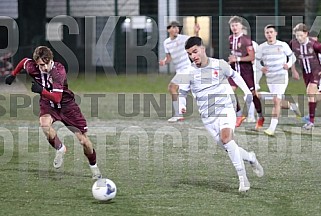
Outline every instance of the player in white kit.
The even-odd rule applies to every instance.
[[[168,24],[167,29],[169,36],[164,42],[164,49],[166,54],[165,58],[159,61],[159,66],[164,66],[172,61],[175,67],[176,74],[178,74],[191,64],[184,47],[186,41],[190,36],[179,34],[180,28],[179,30],[180,25],[177,21],[173,21]],[[172,103],[174,111],[174,116],[167,120],[171,123],[184,120],[184,117],[179,113],[178,104],[178,92],[179,86],[175,84],[171,81],[168,86],[168,89],[172,97]],[[195,36],[197,35],[200,29],[199,25],[197,23],[194,27]]]
[[[276,39],[277,35],[276,27],[273,25],[267,25],[264,29],[265,36],[267,41],[259,45],[256,54],[256,64],[258,68],[257,70],[261,70],[265,74],[269,92],[273,97],[274,106],[272,110],[272,117],[270,125],[268,129],[264,131],[267,135],[274,135],[275,130],[278,123],[278,119],[280,115],[281,108],[289,108],[294,111],[298,115],[300,115],[296,103],[290,103],[287,101],[282,101],[286,89],[288,84],[288,69],[296,62],[296,58],[293,52],[287,43]]]
[[[256,63],[255,59],[252,63],[253,65],[254,78],[255,88],[258,91],[260,89],[260,85],[259,84],[262,77],[262,72],[257,70]],[[245,121],[249,123],[257,122],[256,121],[255,112],[255,107],[253,102],[252,102],[249,108],[247,117]],[[255,54],[257,51],[258,46],[257,42],[256,42],[252,40],[252,44],[254,52]],[[244,25],[242,30],[244,35],[248,35],[248,32],[246,27]]]
[[[236,170],[239,178],[239,191],[243,192],[250,189],[250,184],[248,180],[245,168],[244,161],[249,162],[257,176],[261,177],[264,173],[263,169],[256,158],[256,155],[252,152],[248,152],[237,145],[233,138],[236,120],[236,115],[232,99],[234,93],[226,78],[231,77],[235,83],[239,86],[248,97],[247,103],[252,102],[252,94],[244,81],[240,75],[230,67],[226,61],[207,57],[203,43],[201,38],[197,37],[190,37],[186,43],[185,48],[189,56],[193,63],[183,74],[179,74],[173,81],[180,84],[179,95],[180,93],[179,106],[182,113],[186,113],[186,96],[190,90],[196,99],[202,121],[206,128],[220,146],[221,146],[227,151],[228,155]]]

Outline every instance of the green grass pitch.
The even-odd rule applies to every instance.
[[[321,173],[321,141],[320,117],[316,121],[316,126],[313,131],[305,131],[301,129],[302,123],[291,114],[287,118],[284,112],[275,137],[267,137],[261,132],[253,132],[254,124],[246,123],[236,130],[236,140],[242,147],[255,152],[265,170],[265,176],[261,178],[256,177],[248,165],[247,170],[251,186],[250,191],[245,194],[238,194],[238,181],[236,173],[225,152],[213,142],[200,121],[195,102],[192,111],[185,121],[177,124],[169,124],[166,120],[171,116],[171,104],[169,95],[165,95],[169,76],[158,76],[153,85],[147,84],[150,78],[140,76],[133,78],[108,78],[92,83],[74,79],[70,84],[81,100],[81,107],[88,121],[89,129],[88,133],[97,151],[98,163],[103,174],[115,182],[118,190],[116,198],[111,203],[102,203],[93,199],[91,192],[92,182],[89,169],[81,147],[68,130],[59,123],[55,123],[58,134],[67,147],[64,166],[58,170],[53,168],[54,149],[50,148],[38,126],[37,104],[18,109],[15,116],[10,116],[9,110],[15,108],[9,94],[2,94],[1,109],[7,111],[1,116],[0,135],[0,160],[1,172],[0,215],[7,215],[135,215],[139,216],[186,215],[257,215],[272,216],[321,215],[320,203]],[[302,81],[291,81],[287,93],[295,95],[305,93]],[[144,94],[149,99],[154,98],[156,102],[166,101],[165,109],[156,109],[144,103]],[[98,106],[93,106],[88,95],[98,91],[103,97],[99,98]],[[139,109],[138,114],[129,115],[136,104]],[[124,104],[117,92],[121,93],[126,99]],[[265,127],[269,125],[270,118],[266,119]],[[300,104],[301,108],[307,112],[307,107]],[[133,99],[134,92],[138,100]],[[271,108],[265,108],[269,114]],[[31,99],[35,95],[30,93]]]

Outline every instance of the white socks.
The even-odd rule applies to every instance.
[[[251,102],[251,103],[248,110],[248,116],[247,117],[251,119],[255,119],[255,107],[253,102]],[[246,101],[246,96],[247,98],[246,94],[244,97],[244,101]]]
[[[177,99],[176,101],[172,101],[173,108],[175,113],[174,112],[174,116],[177,116],[175,117],[179,116],[179,103]]]
[[[96,168],[97,166],[98,168],[97,163],[94,165],[88,165],[92,168]]]
[[[241,157],[240,149],[237,144],[236,144],[234,140],[231,140],[231,141],[225,144],[224,146],[227,151],[230,158],[237,172],[238,176],[246,176],[246,173],[244,163],[242,155]]]
[[[242,159],[249,162],[254,162],[252,157],[250,156],[249,152],[248,152],[241,147],[238,147],[241,155]]]
[[[65,152],[65,148],[64,144],[61,144],[60,148],[56,151]]]
[[[250,107],[248,113],[248,117],[252,119],[255,119],[255,109],[254,104],[255,103],[251,102]]]
[[[274,118],[272,118],[271,121],[269,128],[269,130],[270,130],[274,132],[278,123],[278,119]]]

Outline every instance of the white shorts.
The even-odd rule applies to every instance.
[[[216,119],[215,120],[213,123],[207,124],[206,123],[205,127],[208,131],[214,138],[217,142],[220,141],[220,131],[225,128],[229,128],[233,130],[234,132],[236,121],[236,114],[234,108],[225,108],[221,114],[225,114],[227,116],[221,117],[212,117]]]
[[[184,67],[186,68],[179,69],[177,70],[175,75],[170,82],[176,84],[176,85],[183,84],[189,84],[189,67]]]
[[[284,81],[283,83],[275,84],[271,84],[267,83],[268,89],[269,87],[269,91],[273,96],[277,96],[277,98],[282,99],[286,90],[286,89],[288,85],[288,76],[286,76]]]

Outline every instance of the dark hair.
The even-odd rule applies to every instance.
[[[178,21],[174,21],[170,22],[167,26],[167,30],[171,28],[172,27],[180,27],[181,28],[182,27]]]
[[[53,54],[49,47],[44,46],[40,46],[36,48],[33,54],[33,58],[36,62],[37,61],[40,59],[46,64],[47,64],[51,61],[49,60],[53,60]]]
[[[308,32],[309,32],[309,31],[308,27],[304,24],[302,23],[297,24],[293,29],[293,31],[294,35],[297,31]]]
[[[265,26],[264,31],[265,31],[270,28],[273,28],[276,32],[276,26],[271,24],[269,24]]]
[[[203,46],[203,42],[201,38],[196,36],[192,36],[194,37],[190,37],[186,42],[185,45],[185,49],[188,49],[196,45],[197,46]]]

